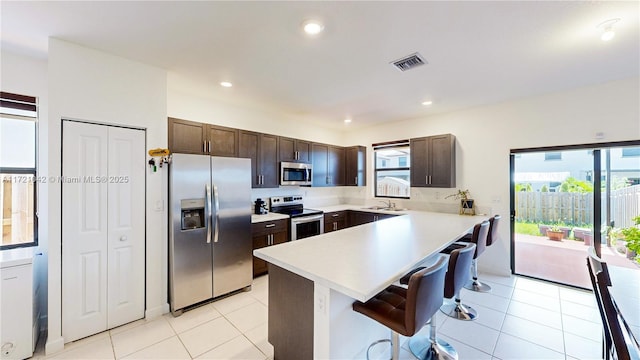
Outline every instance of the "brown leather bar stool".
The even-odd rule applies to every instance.
[[[474,320],[477,316],[476,310],[469,306],[461,303],[460,296],[460,292],[464,285],[470,278],[470,268],[477,246],[473,243],[458,243],[460,247],[451,251],[445,282],[444,296],[448,299],[454,298],[454,302],[450,303],[446,303],[439,309],[449,316],[457,319],[467,321]],[[489,225],[487,221],[474,226],[474,233],[486,233]]]
[[[421,270],[413,274],[409,279],[408,288],[392,285],[364,303],[357,301],[353,303],[353,310],[373,319],[391,330],[391,339],[385,339],[372,343],[367,350],[367,360],[369,357],[369,351],[372,346],[381,342],[390,342],[392,347],[392,359],[399,359],[399,334],[406,336],[412,336],[417,332],[429,321],[435,325],[433,317],[443,302],[443,291],[445,284],[446,258],[442,257],[432,266]],[[433,335],[435,341],[435,329]]]
[[[474,242],[477,246],[476,253],[472,262],[472,279],[465,284],[464,288],[478,292],[491,292],[491,287],[487,284],[483,283],[478,280],[477,263],[477,257],[484,252],[485,249],[497,241],[497,234],[498,224],[501,218],[500,214],[489,219],[489,225],[488,232],[484,241],[483,241],[482,236],[474,237],[474,234],[470,234],[459,240],[463,242]],[[481,246],[482,241],[487,245]]]

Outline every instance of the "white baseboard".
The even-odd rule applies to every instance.
[[[170,304],[166,303],[165,304],[149,309],[148,308],[145,312],[145,318],[149,320],[160,317],[164,314],[169,312],[169,305]]]
[[[52,338],[48,335],[47,340],[45,346],[45,354],[48,355],[56,353],[62,351],[64,348],[64,338],[62,337]]]

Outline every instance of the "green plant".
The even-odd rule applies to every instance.
[[[516,222],[515,225],[515,232],[516,234],[520,234],[538,236],[540,235],[539,227],[537,223],[521,222]]]
[[[467,188],[466,190],[457,190],[457,192],[453,194],[446,196],[445,199],[449,198],[453,198],[457,200],[468,200],[470,197],[470,192]]]
[[[547,185],[546,184],[542,186],[540,190],[540,192],[549,192],[549,189]]]
[[[637,253],[640,253],[640,228],[634,227],[630,227],[620,230],[626,241],[626,246],[629,250],[634,251]]]
[[[529,183],[517,183],[515,186],[515,191],[518,192],[532,192],[532,185]]]
[[[633,218],[632,217],[632,222],[633,220],[635,225],[640,225],[640,215],[637,216]]]
[[[561,192],[587,193],[593,192],[593,184],[585,181],[579,180],[573,177],[567,177],[561,184],[559,188],[560,193]]]

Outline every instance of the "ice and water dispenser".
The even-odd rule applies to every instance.
[[[185,199],[181,201],[181,230],[190,230],[197,229],[205,227],[205,215],[204,211],[205,205],[205,199]]]

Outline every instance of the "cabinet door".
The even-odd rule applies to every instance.
[[[287,242],[289,240],[288,237],[288,231],[284,230],[286,231],[281,231],[273,233],[272,244],[273,245],[275,245]]]
[[[410,139],[411,169],[411,187],[427,187],[428,185],[429,168],[428,153],[428,138],[424,137],[420,138]]]
[[[279,161],[291,162],[296,161],[295,154],[296,151],[295,146],[295,139],[288,138],[282,137],[278,137],[279,149]]]
[[[328,186],[328,174],[327,170],[328,162],[328,145],[318,144],[313,143],[312,146],[312,186],[317,186],[319,187]]]
[[[259,167],[261,171],[262,179],[260,187],[265,188],[277,188],[279,185],[279,176],[278,153],[278,140],[276,135],[261,134],[259,150]]]
[[[295,149],[296,147],[297,155],[298,155],[297,160],[300,162],[310,163],[311,161],[311,143],[306,141],[298,140],[296,140]]]
[[[168,118],[168,132],[169,148],[172,153],[180,153],[201,154],[205,154],[205,140],[207,135],[205,131],[205,124],[184,120],[172,118]]]
[[[268,268],[267,262],[254,256],[253,259],[253,276],[255,277],[259,275],[263,274],[267,272]],[[259,249],[268,246],[268,239],[269,235],[259,234],[261,235],[253,235],[252,240],[253,238],[253,250]]]
[[[207,130],[208,134],[207,145],[210,155],[215,156],[238,157],[238,130],[236,129],[212,125],[208,125]]]
[[[375,215],[371,213],[359,211],[349,211],[347,216],[348,222],[348,226],[351,227],[360,225],[372,222],[374,222],[375,218]]]
[[[329,146],[328,157],[328,166],[329,186],[338,186],[345,185],[345,150],[343,147]]]
[[[353,146],[346,148],[345,153],[346,160],[345,161],[345,185],[352,186],[366,186],[366,148],[363,146]]]
[[[446,135],[434,136],[430,137],[429,157],[430,163],[430,171],[431,181],[429,186],[434,187],[452,188],[455,187],[456,180],[455,169],[455,139],[452,135],[448,134]]]
[[[260,187],[260,175],[258,166],[259,142],[259,134],[258,133],[240,130],[239,133],[239,147],[238,156],[242,158],[247,158],[251,159],[252,188],[256,188]]]

